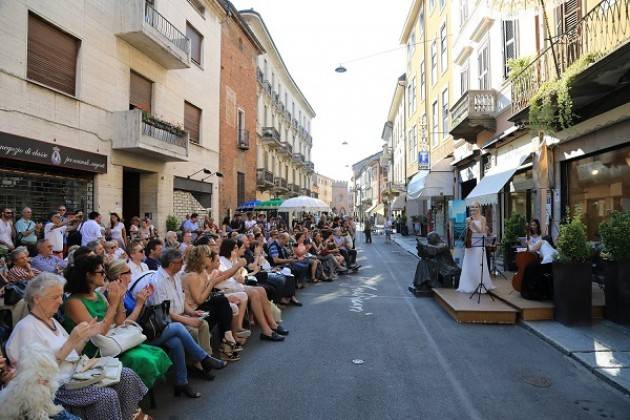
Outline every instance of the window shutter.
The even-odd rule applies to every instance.
[[[187,23],[186,28],[186,33],[187,37],[191,40],[191,59],[197,64],[201,64],[201,46],[203,37],[193,26]]]
[[[39,18],[35,15],[29,13],[28,27],[27,77],[51,87],[72,95],[76,93],[76,77],[77,57],[80,41]]]
[[[150,113],[151,112],[152,86],[152,82],[140,75],[134,72],[131,72],[130,83],[130,97],[129,102],[133,107],[138,108]]]
[[[199,144],[200,140],[200,127],[201,109],[185,101],[185,105],[184,122],[185,130],[188,131],[190,141],[194,143]]]

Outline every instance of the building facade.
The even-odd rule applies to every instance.
[[[261,15],[253,10],[245,10],[240,13],[260,42],[266,52],[257,58],[257,72],[258,90],[256,139],[257,143],[257,188],[256,199],[266,200],[276,197],[290,197],[300,195],[310,195],[311,175],[314,171],[314,165],[311,159],[311,151],[313,143],[311,132],[311,121],[315,116],[315,112],[291,76],[283,60]]]
[[[258,40],[232,4],[226,1],[221,4],[229,15],[221,26],[221,73],[220,144],[220,170],[223,175],[221,179],[220,216],[232,215],[235,209],[242,203],[256,199],[256,171],[257,157],[256,126],[257,104],[256,57],[265,52]]]
[[[176,0],[167,2],[144,0],[117,1],[71,0],[62,3],[18,0],[3,3],[0,25],[3,42],[0,48],[0,146],[5,153],[0,161],[0,205],[15,208],[27,205],[33,208],[36,217],[42,217],[61,204],[76,209],[120,212],[128,219],[133,216],[151,216],[157,228],[163,231],[167,214],[182,216],[193,211],[215,212],[218,205],[218,187],[215,174],[219,168],[219,88],[221,21],[226,14],[217,2]]]
[[[332,210],[333,194],[333,185],[334,181],[333,179],[318,173],[315,173],[315,182],[317,186],[317,192],[318,196],[317,198],[327,204]]]
[[[336,213],[340,215],[347,215],[352,214],[352,196],[349,190],[348,181],[333,181],[332,186],[332,196],[331,209]]]
[[[369,217],[382,222],[384,215],[384,209],[381,193],[383,189],[384,179],[381,163],[383,152],[381,151],[371,155],[352,165],[353,176],[352,177],[352,187],[354,211],[354,216],[357,220],[362,221]]]

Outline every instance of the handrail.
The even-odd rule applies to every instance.
[[[190,54],[190,39],[180,31],[169,21],[162,15],[150,4],[145,0],[145,6],[144,21],[165,37],[179,49],[183,51],[188,57]]]

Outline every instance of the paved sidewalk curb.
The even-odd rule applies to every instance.
[[[415,258],[420,259],[415,248],[413,250],[408,248],[407,244],[404,243],[401,238],[396,236],[392,236],[392,241],[399,247],[403,250],[414,256]]]
[[[526,321],[520,320],[518,323],[521,327],[529,331],[547,343],[575,361],[599,378],[621,392],[625,395],[630,397],[630,389],[601,372],[599,369],[592,367],[576,356],[575,353],[565,348],[557,342],[536,329]]]

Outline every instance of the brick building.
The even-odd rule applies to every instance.
[[[256,199],[256,110],[257,102],[256,57],[265,51],[256,37],[234,7],[229,1],[221,1],[228,17],[222,25],[221,42],[220,141],[220,171],[224,176],[220,182],[221,190],[218,216],[231,215],[240,203]]]
[[[337,180],[332,182],[332,195],[331,208],[338,214],[342,214],[344,215],[351,214],[352,204],[352,197],[348,187],[348,181],[341,181]]]

